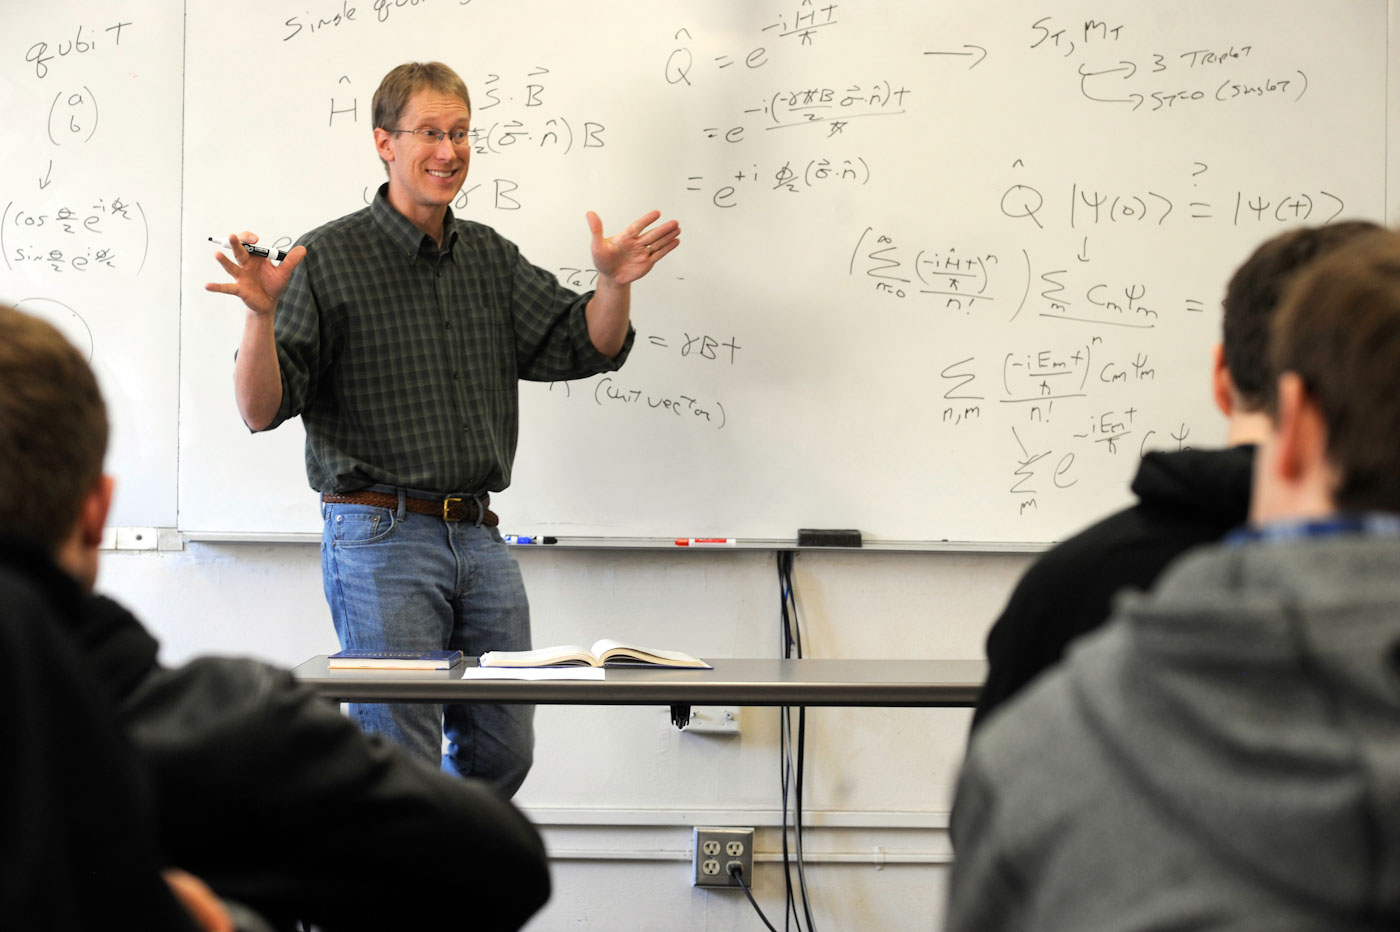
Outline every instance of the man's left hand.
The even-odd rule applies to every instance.
[[[652,211],[635,221],[621,232],[610,237],[604,237],[602,221],[595,212],[589,211],[586,218],[592,235],[591,250],[594,264],[600,275],[610,278],[618,285],[625,285],[644,277],[659,260],[679,245],[679,221],[671,220],[656,227],[651,227],[661,216],[660,211]]]

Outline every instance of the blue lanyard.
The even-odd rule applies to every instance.
[[[1400,515],[1381,512],[1341,513],[1324,518],[1300,521],[1281,521],[1259,526],[1244,527],[1230,533],[1225,540],[1226,544],[1234,546],[1251,542],[1285,541],[1353,534],[1381,537],[1400,537]]]

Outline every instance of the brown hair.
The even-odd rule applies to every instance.
[[[50,324],[11,307],[0,305],[0,525],[29,536],[54,551],[74,531],[82,499],[100,478],[108,439],[108,423],[105,406],[94,374],[81,353]]]
[[[1268,344],[1270,326],[1286,287],[1298,271],[1312,261],[1364,234],[1378,232],[1382,227],[1369,221],[1352,220],[1293,230],[1275,236],[1262,243],[1236,271],[1229,281],[1223,302],[1222,343],[1226,367],[1244,408],[1253,411],[1261,410],[1270,387]]]
[[[440,62],[415,63],[411,62],[397,66],[385,75],[372,98],[373,128],[386,130],[401,129],[397,124],[412,97],[421,90],[429,89],[460,98],[470,112],[471,104],[466,84],[450,67]]]
[[[1384,231],[1358,238],[1345,249],[1335,251],[1302,271],[1286,292],[1271,338],[1270,361],[1274,379],[1266,402],[1269,413],[1277,413],[1277,375],[1294,371],[1320,410],[1327,429],[1328,456],[1340,479],[1333,498],[1340,509],[1400,511],[1400,234]]]

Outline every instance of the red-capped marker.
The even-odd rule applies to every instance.
[[[730,538],[677,538],[674,543],[678,546],[736,546],[736,539]]]

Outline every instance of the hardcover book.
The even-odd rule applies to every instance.
[[[463,656],[461,650],[417,651],[392,651],[368,649],[352,649],[341,651],[328,656],[327,668],[331,670],[346,669],[444,670],[461,661]]]

